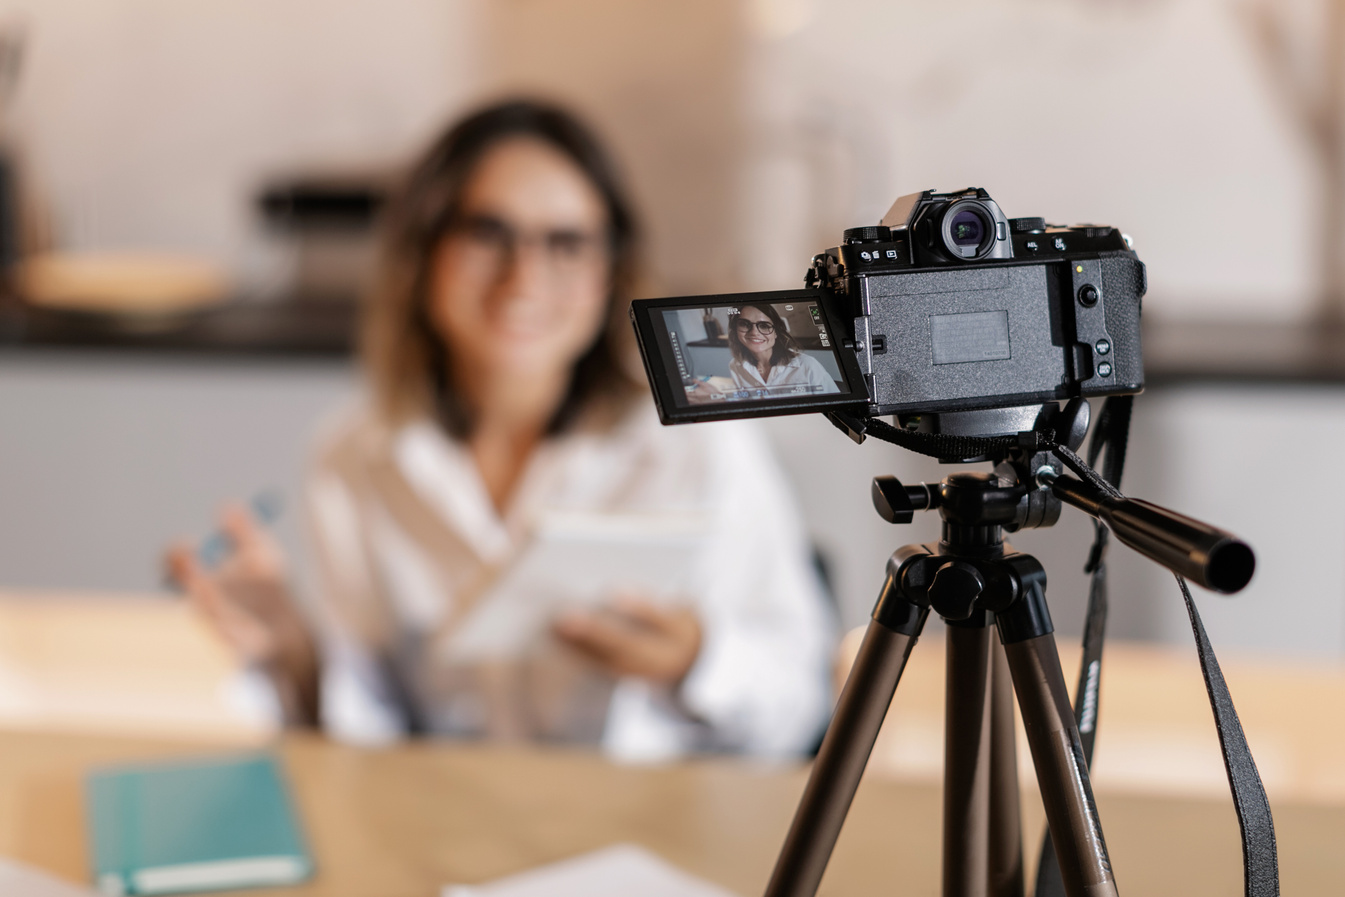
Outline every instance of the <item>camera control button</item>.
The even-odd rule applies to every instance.
[[[1111,377],[1113,370],[1113,365],[1109,362],[1103,361],[1097,365],[1097,374],[1101,377]]]
[[[1083,284],[1078,291],[1078,299],[1081,304],[1086,307],[1092,307],[1096,305],[1101,295],[1093,284]]]
[[[1108,339],[1099,339],[1095,344],[1095,350],[1100,355],[1106,355],[1110,353],[1112,347]]]

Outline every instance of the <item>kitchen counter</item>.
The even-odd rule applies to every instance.
[[[1159,324],[1148,322],[1143,335],[1147,382],[1154,386],[1195,382],[1256,384],[1261,383],[1345,383],[1345,325],[1327,326],[1306,322],[1203,321],[1166,321]]]
[[[103,315],[38,309],[12,298],[0,300],[0,349],[129,350],[140,352],[164,352],[206,356],[309,357],[345,358],[353,353],[359,312],[355,302],[334,300],[233,301],[201,311],[143,320],[118,319]]]
[[[126,350],[211,356],[348,357],[354,352],[360,310],[352,300],[295,299],[279,301],[236,300],[210,309],[168,318],[126,322],[99,315],[35,309],[12,298],[0,300],[0,349]],[[1185,383],[1345,383],[1345,326],[1325,327],[1306,322],[1149,321],[1143,334],[1148,385],[1163,386]]]

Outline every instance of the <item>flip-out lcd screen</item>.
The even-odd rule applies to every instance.
[[[867,401],[852,350],[841,347],[842,335],[829,317],[819,294],[810,290],[775,293],[758,293],[637,302],[633,310],[642,350],[666,422],[752,414],[780,414]]]

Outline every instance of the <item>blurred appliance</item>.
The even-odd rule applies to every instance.
[[[289,298],[301,301],[355,302],[371,284],[376,270],[378,250],[377,221],[389,193],[388,178],[377,176],[303,176],[275,181],[263,189],[257,199],[258,209],[272,235],[283,244],[289,267],[287,282],[280,286]]]
[[[21,198],[19,169],[10,140],[8,124],[10,102],[16,86],[23,57],[24,31],[21,23],[10,21],[0,25],[0,125],[4,125],[4,132],[0,134],[0,272],[9,273],[21,252]]]

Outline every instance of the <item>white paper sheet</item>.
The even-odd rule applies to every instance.
[[[94,891],[68,883],[49,874],[17,862],[0,857],[0,895],[7,897],[103,897]]]
[[[618,844],[481,885],[448,885],[443,889],[441,897],[638,897],[737,897],[732,892],[682,871],[646,849],[632,844]]]
[[[544,634],[553,619],[567,609],[593,609],[610,601],[616,594],[627,592],[657,601],[674,602],[686,596],[694,581],[696,556],[703,542],[704,522],[698,515],[554,513],[541,518],[532,541],[487,590],[450,638],[450,649],[455,660],[494,659],[521,655]]]

